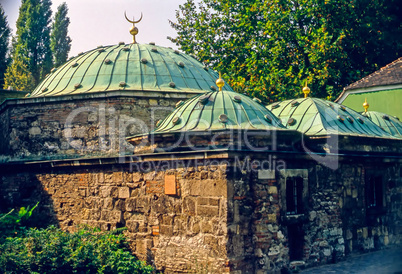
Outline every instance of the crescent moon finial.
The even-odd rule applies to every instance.
[[[130,18],[129,20],[126,14],[126,10],[124,14],[127,21],[134,24],[135,22],[130,20]]]
[[[143,15],[141,11],[141,16],[139,20],[132,22],[135,23],[139,23],[142,19]]]
[[[135,21],[133,17],[133,20],[131,20],[127,17],[126,12],[125,10],[124,14],[127,21],[133,24],[133,25],[130,30],[130,34],[132,34],[133,38],[133,43],[135,44],[136,42],[135,35],[139,34],[137,33],[139,32],[137,27],[135,27],[135,24],[140,22],[141,21],[143,16],[142,12],[141,11],[141,16],[139,20]]]

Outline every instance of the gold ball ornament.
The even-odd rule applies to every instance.
[[[133,25],[130,29],[130,34],[133,35],[137,35],[139,31],[138,32],[138,28],[134,26]]]
[[[303,87],[302,91],[305,97],[306,98],[311,91],[309,87],[308,86],[304,86],[306,87]]]
[[[224,80],[221,78],[221,74],[219,72],[219,79],[216,80],[216,84],[218,87],[220,92],[222,89],[222,88],[225,84]]]
[[[363,103],[363,107],[365,110],[366,113],[369,107],[369,103],[368,103],[366,98],[365,97],[365,102]]]

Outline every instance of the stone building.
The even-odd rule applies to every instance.
[[[152,130],[156,121],[165,117],[173,108],[177,102],[214,88],[217,75],[192,57],[175,50],[157,46],[153,43],[148,44],[128,44],[121,43],[117,45],[100,47],[78,55],[50,73],[27,98],[6,100],[0,107],[0,134],[2,141],[0,145],[0,154],[10,160],[29,159],[33,160],[54,159],[129,154],[132,149],[125,140],[125,136]]]
[[[54,223],[67,230],[74,230],[78,224],[86,224],[108,230],[127,226],[127,236],[134,254],[166,273],[200,272],[223,273],[277,273],[284,270],[335,262],[354,252],[373,250],[401,242],[402,214],[402,139],[383,130],[368,118],[342,105],[315,98],[301,98],[264,106],[258,99],[234,92],[213,72],[191,57],[171,49],[134,43],[97,48],[74,58],[53,72],[25,99],[6,100],[0,107],[1,146],[0,177],[1,210],[40,202],[37,212],[43,223]]]
[[[367,112],[362,115],[349,108],[339,104],[315,98],[302,98],[272,104],[267,107],[290,129],[295,129],[303,133],[305,140],[303,147],[305,152],[311,153],[310,156],[318,162],[313,169],[313,174],[307,173],[315,177],[316,186],[309,183],[309,190],[312,194],[310,202],[313,210],[309,212],[310,221],[317,216],[314,206],[319,208],[318,204],[327,209],[328,196],[332,196],[336,202],[334,205],[339,216],[338,223],[343,232],[343,238],[338,241],[343,247],[334,245],[331,249],[338,256],[339,252],[348,254],[354,250],[369,250],[387,245],[391,242],[396,244],[400,242],[400,233],[401,217],[400,212],[401,200],[398,193],[401,180],[401,140],[398,132],[399,126],[396,119],[387,132],[373,122]],[[305,223],[302,228],[308,235],[310,229],[313,231],[320,227],[320,220],[315,228],[307,228]],[[317,175],[317,170],[323,169],[328,172],[327,176]],[[334,160],[325,158],[331,155],[338,159]],[[323,157],[318,155],[324,152]],[[319,197],[318,193],[325,194]]]

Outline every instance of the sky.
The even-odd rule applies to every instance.
[[[168,19],[176,21],[175,15],[180,5],[185,3],[187,0],[63,0],[52,0],[53,17],[58,6],[66,1],[69,10],[67,15],[70,19],[69,31],[69,35],[72,40],[69,57],[75,56],[79,53],[94,49],[98,46],[116,45],[120,42],[131,43],[133,38],[129,32],[132,24],[126,21],[123,13],[126,12],[128,18],[138,20],[143,12],[143,19],[135,26],[140,30],[136,38],[137,42],[143,44],[154,42],[159,46],[170,47],[177,49],[177,46],[168,40],[167,36],[176,37],[176,32],[170,25]],[[16,22],[21,4],[21,0],[0,0],[0,2],[3,7],[9,25],[14,35],[16,30]]]

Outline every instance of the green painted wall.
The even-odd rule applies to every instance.
[[[354,94],[349,94],[343,102],[342,104],[355,110],[355,111],[362,112],[364,111],[363,104],[366,98],[370,106],[368,110],[382,112],[402,119],[402,89],[393,89],[391,90],[385,90],[381,91],[369,92]]]

